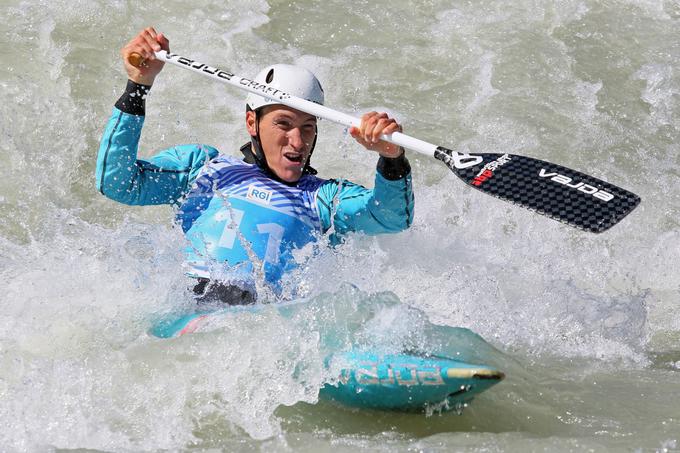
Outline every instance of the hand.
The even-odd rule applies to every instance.
[[[122,48],[120,52],[123,59],[125,68],[128,74],[129,79],[137,83],[147,85],[152,85],[155,78],[164,66],[164,62],[157,60],[153,52],[163,50],[169,51],[169,40],[161,33],[157,33],[153,27],[148,27],[142,31]],[[129,60],[131,54],[136,53],[143,57],[144,62],[140,67],[136,67],[131,64]]]
[[[370,112],[362,115],[360,127],[351,127],[349,132],[355,140],[369,150],[376,151],[382,156],[390,158],[398,157],[404,153],[404,149],[396,145],[380,139],[380,135],[388,135],[394,132],[402,132],[402,127],[397,123],[395,119],[391,118],[385,113]]]

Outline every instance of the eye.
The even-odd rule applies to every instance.
[[[292,124],[287,120],[283,119],[279,119],[274,121],[274,125],[281,128],[285,130],[288,130],[292,128]]]
[[[305,133],[310,133],[315,132],[316,128],[314,124],[305,124],[307,125],[303,125],[302,128]]]

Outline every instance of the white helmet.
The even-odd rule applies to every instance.
[[[324,93],[320,83],[313,73],[306,69],[298,66],[283,64],[276,64],[267,67],[257,74],[254,81],[265,84],[297,97],[323,105],[324,101]],[[277,101],[267,99],[261,96],[249,93],[246,100],[247,105],[250,109],[255,110],[265,106],[279,104]]]

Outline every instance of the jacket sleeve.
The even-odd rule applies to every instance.
[[[148,160],[137,159],[138,146],[145,116],[126,113],[115,107],[107,124],[99,148],[96,170],[96,187],[104,195],[116,201],[130,205],[152,205],[176,203],[189,189],[206,161],[218,156],[218,152],[215,148],[204,145],[182,145],[164,150]]]
[[[395,233],[406,229],[413,223],[414,201],[410,168],[404,157],[405,164],[400,164],[401,172],[385,171],[385,165],[379,162],[375,178],[375,185],[372,190],[345,180],[330,180],[321,186],[317,195],[317,204],[323,229],[326,232],[331,226],[331,216],[335,234],[340,236],[348,232],[361,232],[372,235],[384,233]]]

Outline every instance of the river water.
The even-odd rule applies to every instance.
[[[0,451],[96,450],[101,451],[199,450],[250,451],[671,451],[680,449],[680,6],[677,0],[465,2],[267,1],[29,1],[1,0],[0,94]],[[173,50],[246,76],[273,62],[292,62],[311,68],[323,82],[329,106],[350,113],[378,109],[392,111],[411,135],[461,151],[523,154],[557,163],[615,183],[641,196],[641,206],[603,235],[588,234],[468,188],[437,160],[411,154],[416,201],[415,224],[405,233],[381,237],[352,236],[345,245],[310,256],[295,276],[298,287],[319,308],[302,321],[283,318],[270,311],[236,318],[222,329],[163,341],[146,334],[154,319],[192,306],[180,265],[182,237],[169,207],[126,207],[102,197],[94,188],[95,157],[103,126],[126,81],[117,50],[147,24],[167,33]],[[322,337],[329,324],[347,338],[370,337],[391,345],[411,336],[427,342],[427,332],[454,325],[475,331],[493,347],[487,359],[507,373],[507,379],[481,396],[461,414],[426,415],[354,411],[316,400],[318,389],[331,377],[323,365]],[[178,143],[208,143],[233,156],[247,137],[243,126],[244,94],[174,67],[165,67],[148,100],[141,156]],[[324,177],[342,177],[371,186],[376,158],[359,149],[342,127],[323,121],[313,163]]]

